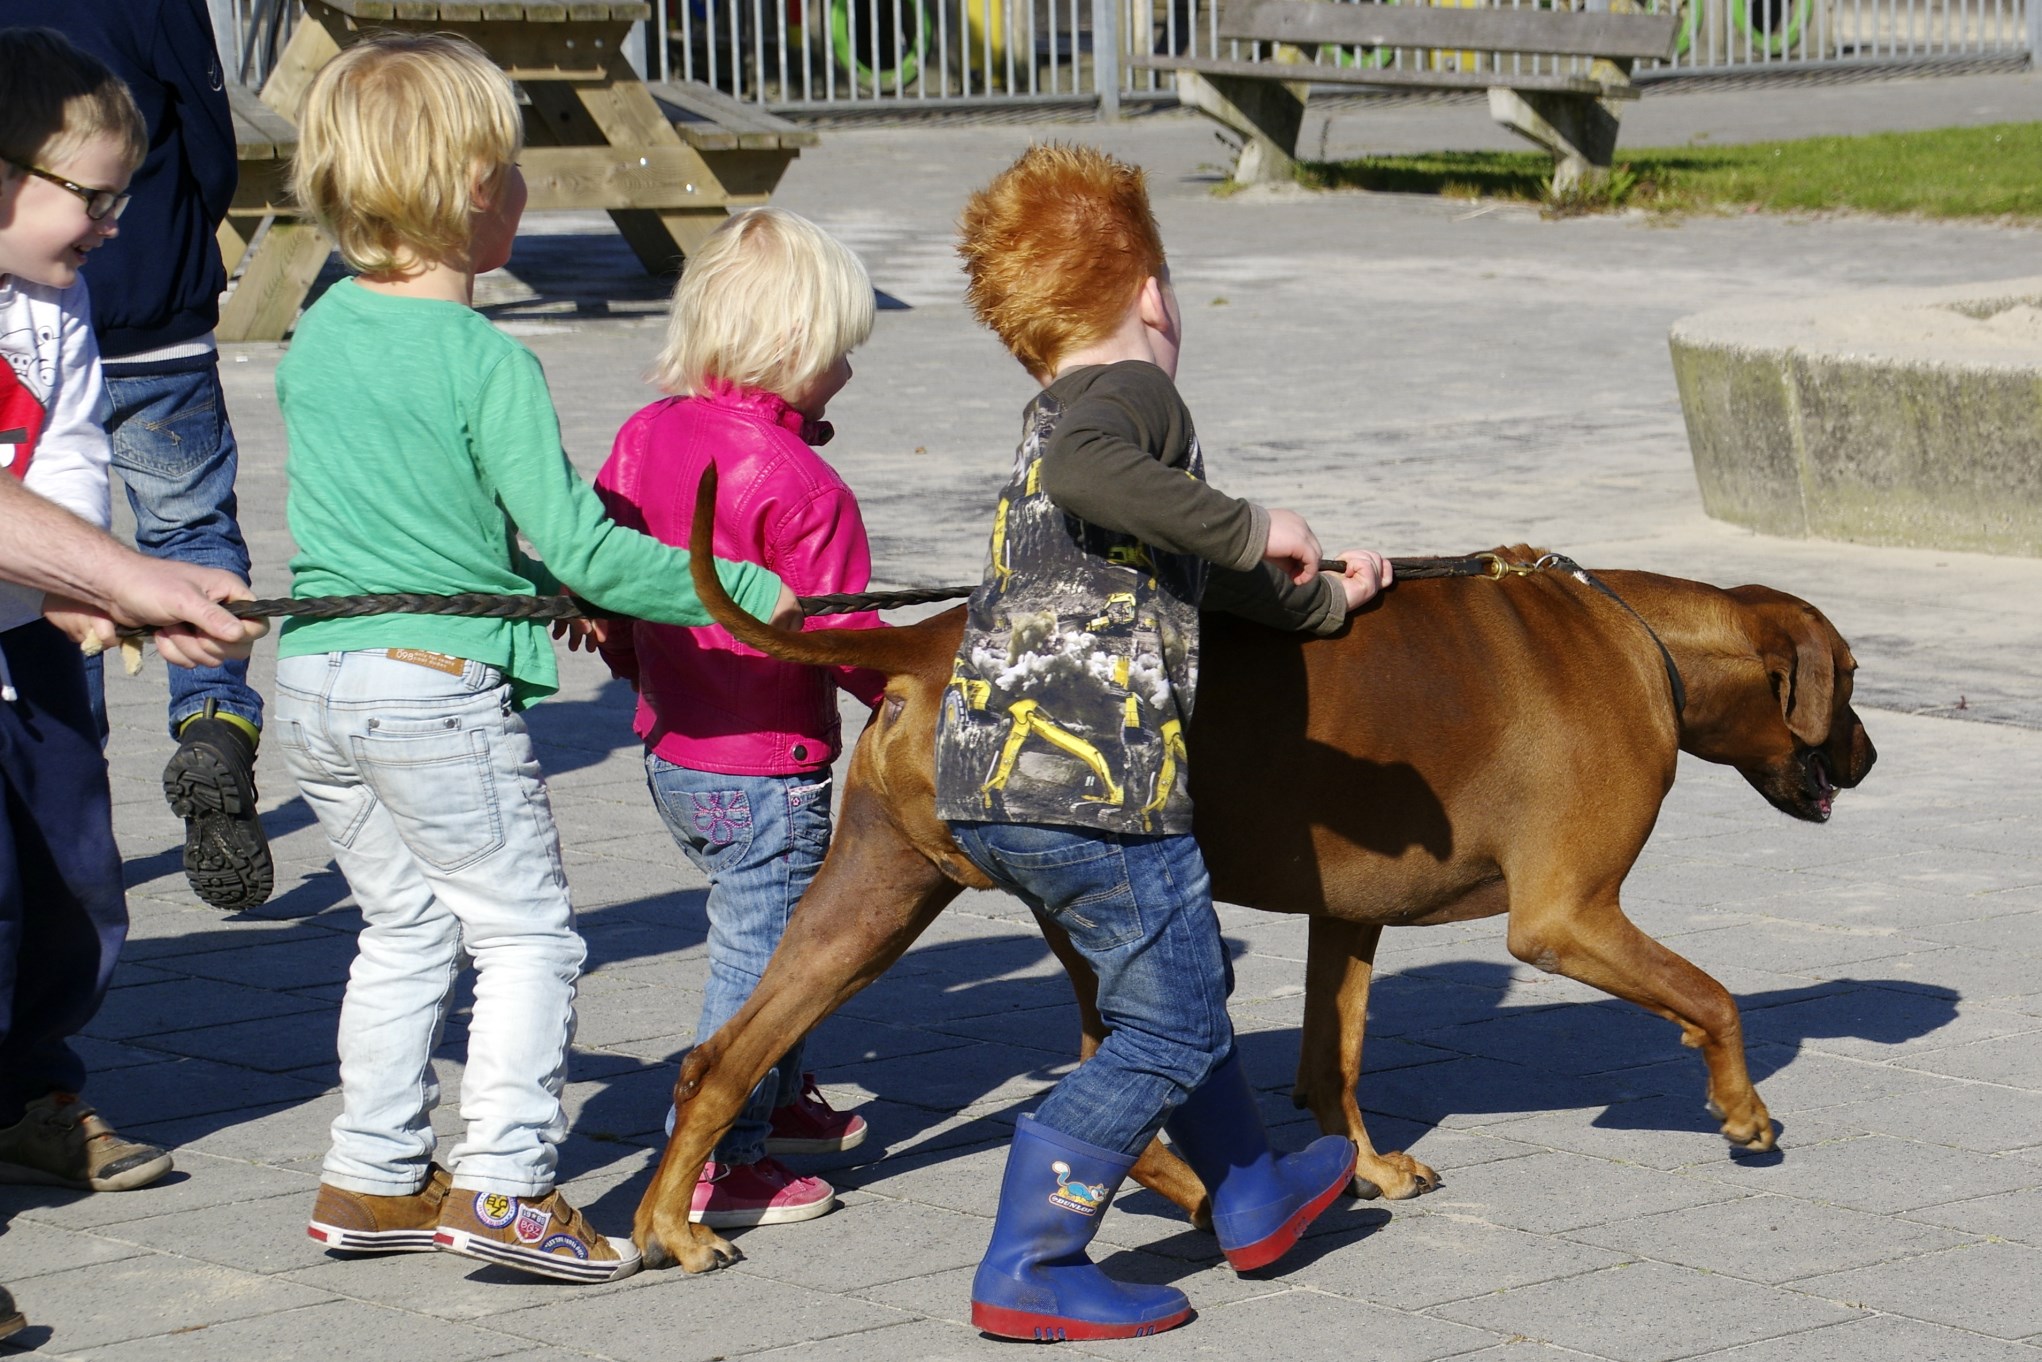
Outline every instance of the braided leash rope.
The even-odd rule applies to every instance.
[[[445,594],[387,593],[303,598],[272,598],[227,602],[223,607],[238,618],[334,619],[389,614],[439,615],[546,621],[614,617],[569,595],[533,596],[480,593]],[[808,616],[896,609],[969,597],[976,586],[951,586],[797,597],[798,606]],[[1391,560],[1396,578],[1407,579],[1500,575],[1533,570],[1522,565],[1508,564],[1492,553],[1463,558],[1428,557]],[[1339,560],[1321,560],[1321,571],[1343,572],[1346,564]]]
[[[410,614],[552,621],[615,617],[569,595],[531,596],[485,593],[432,594],[388,593],[345,596],[255,599],[222,603],[230,614],[243,619],[290,616],[302,619],[333,619],[388,614]],[[1390,559],[1394,580],[1480,577],[1499,581],[1508,576],[1529,575],[1551,569],[1570,575],[1617,603],[1643,626],[1659,651],[1670,682],[1676,713],[1684,709],[1685,688],[1671,654],[1646,621],[1609,587],[1566,556],[1548,552],[1529,564],[1510,562],[1494,552],[1462,557],[1423,557]],[[894,609],[969,597],[974,585],[796,597],[804,616],[843,614]],[[140,668],[140,641],[147,630],[123,630],[119,633],[126,669],[132,674]],[[1344,560],[1320,560],[1320,571],[1345,572]]]

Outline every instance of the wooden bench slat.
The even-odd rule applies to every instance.
[[[1461,89],[1502,88],[1587,95],[1621,99],[1638,97],[1636,88],[1626,85],[1608,86],[1588,76],[1482,71],[1405,70],[1394,68],[1374,69],[1315,63],[1291,64],[1155,56],[1130,58],[1133,67],[1163,70],[1188,70],[1204,75],[1237,76],[1314,84]]]
[[[228,94],[235,127],[238,155],[244,159],[265,159],[275,156],[288,156],[295,148],[298,138],[296,129],[288,120],[267,106],[251,88],[239,84],[228,84]]]
[[[818,134],[760,108],[738,100],[721,91],[696,81],[650,82],[646,86],[685,140],[702,147],[765,149],[816,146],[819,140]]]
[[[1221,11],[1217,28],[1222,39],[1364,47],[1493,51],[1615,58],[1670,59],[1680,18],[1674,13],[1651,15],[1523,9],[1437,7],[1413,4],[1335,3],[1330,0],[1231,0]]]

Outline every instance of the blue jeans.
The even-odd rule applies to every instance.
[[[1126,836],[1071,826],[951,821],[950,832],[964,853],[1001,887],[1023,899],[1038,916],[1061,927],[1098,976],[1098,1007],[1109,1034],[1094,1057],[1060,1080],[1035,1113],[1036,1119],[1069,1136],[1125,1154],[1139,1153],[1172,1112],[1232,1050],[1233,1034],[1225,1003],[1233,981],[1212,903],[1209,877],[1193,836]]]
[[[709,974],[697,1034],[698,1042],[710,1038],[742,1008],[760,981],[795,906],[821,867],[830,840],[832,785],[829,771],[781,776],[747,776],[705,772],[678,766],[648,752],[645,763],[653,801],[671,834],[689,860],[709,878]],[[711,1155],[718,1163],[747,1164],[764,1157],[772,1109],[796,1099],[801,1091],[803,1045],[798,1040],[755,1088],[740,1115]]]
[[[532,742],[497,668],[449,659],[459,674],[366,651],[281,658],[270,734],[328,838],[364,921],[340,1012],[338,1039],[343,1110],[333,1123],[323,1181],[372,1196],[409,1194],[421,1186],[436,1141],[429,1117],[440,1095],[431,1056],[464,954],[477,970],[461,1096],[465,1136],[442,1161],[462,1188],[534,1198],[551,1190],[566,1123],[560,1099],[574,1024],[573,996],[586,948],[575,930],[558,835]]]
[[[249,555],[238,523],[235,487],[239,452],[225,406],[216,362],[188,370],[128,377],[108,375],[106,385],[113,411],[107,425],[112,445],[112,465],[123,481],[136,518],[136,545],[146,555],[228,570],[247,580],[250,572]],[[248,660],[238,658],[216,668],[169,668],[169,726],[173,737],[179,724],[214,701],[219,711],[236,715],[261,728],[264,702],[247,683]]]
[[[92,725],[78,648],[54,627],[39,620],[0,633],[0,639],[19,699],[0,703],[0,1127],[20,1120],[24,1105],[57,1090],[77,1092],[86,1080],[85,1064],[68,1042],[91,1020],[101,1005],[129,926],[120,857],[114,841],[107,767]]]

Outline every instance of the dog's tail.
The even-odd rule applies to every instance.
[[[729,595],[715,572],[712,550],[717,474],[713,464],[705,469],[699,484],[690,535],[691,577],[698,596],[713,619],[739,640],[776,659],[813,665],[863,668],[892,675],[928,670],[932,662],[944,668],[957,643],[959,607],[909,626],[879,629],[780,630],[744,612]]]

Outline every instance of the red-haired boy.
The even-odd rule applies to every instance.
[[[1220,1246],[1238,1271],[1273,1263],[1349,1181],[1356,1151],[1345,1137],[1326,1136],[1298,1154],[1274,1157],[1239,1060],[1225,1004],[1232,980],[1193,827],[1183,736],[1196,688],[1199,608],[1228,608],[1278,626],[1330,634],[1390,579],[1378,554],[1350,551],[1346,576],[1319,572],[1320,544],[1301,516],[1227,496],[1208,486],[1190,416],[1174,385],[1182,322],[1141,172],[1094,149],[1037,145],[969,200],[960,229],[971,307],[1043,387],[1024,412],[1023,434],[937,728],[937,806],[961,848],[988,876],[1061,928],[1096,971],[1106,1042],[1017,1124],[990,1245],[973,1282],[973,1323],[1005,1337],[1092,1339],[1150,1334],[1183,1322],[1190,1305],[1176,1288],[1115,1283],[1084,1256],[1102,1213],[1139,1152],[1161,1127],[1209,1188]]]

